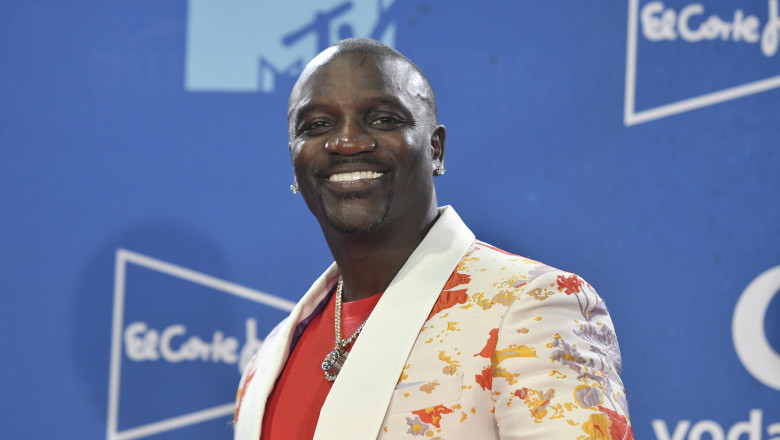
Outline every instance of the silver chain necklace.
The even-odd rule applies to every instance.
[[[334,350],[327,354],[322,364],[326,380],[333,382],[336,378],[339,372],[346,360],[348,353],[346,349],[356,338],[365,325],[367,320],[362,323],[349,338],[341,340],[341,316],[342,300],[343,280],[340,276],[338,283],[336,294],[335,315],[335,339]]]

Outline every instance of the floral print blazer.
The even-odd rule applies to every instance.
[[[370,439],[633,439],[623,384],[619,377],[621,359],[613,326],[603,301],[589,284],[575,275],[502,251],[476,239],[451,207],[443,207],[436,223],[391,283],[365,325],[320,412],[315,439],[361,440]],[[267,398],[285,362],[297,323],[307,318],[326,297],[339,275],[334,264],[319,278],[286,320],[279,324],[247,366],[238,388],[235,421],[235,440],[258,440]]]

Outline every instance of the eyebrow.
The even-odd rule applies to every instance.
[[[403,110],[404,112],[409,113],[409,111],[406,106],[401,103],[401,101],[394,97],[387,95],[379,95],[368,99],[368,102],[373,103],[379,103],[397,107]],[[295,110],[294,116],[292,107],[288,113],[288,123],[291,116],[295,117],[294,121],[299,121],[303,115],[323,106],[323,104],[313,103],[309,103]]]
[[[374,97],[369,99],[369,102],[377,102],[390,105],[399,107],[402,109],[406,110],[406,107],[397,99],[391,96],[385,95],[379,95],[381,96]]]
[[[320,105],[312,104],[308,104],[298,108],[295,112],[294,117],[295,117],[294,121],[299,121],[302,115],[316,109]],[[290,108],[287,115],[288,125],[291,120],[292,115],[293,117],[293,113],[294,108]]]

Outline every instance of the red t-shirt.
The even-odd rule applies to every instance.
[[[326,380],[321,365],[326,355],[334,349],[335,337],[335,295],[331,295],[329,302],[323,310],[311,320],[295,346],[267,402],[260,436],[260,440],[303,440],[313,438],[320,410],[333,384]],[[381,293],[364,299],[342,304],[342,338],[347,338],[366,320],[381,297]]]

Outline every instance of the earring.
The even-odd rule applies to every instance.
[[[292,185],[290,185],[290,189],[294,195],[299,193],[299,188],[297,180],[297,176],[295,179],[294,177],[294,181]]]
[[[434,176],[441,176],[445,174],[445,169],[443,165],[443,164],[440,163],[433,173]]]

